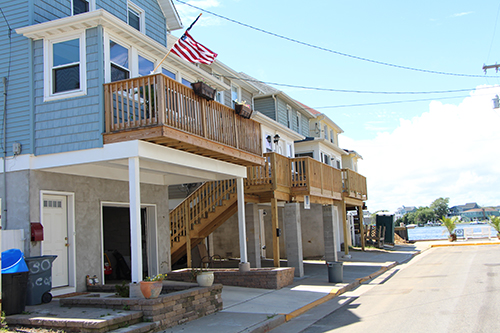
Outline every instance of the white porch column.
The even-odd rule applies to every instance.
[[[247,248],[246,237],[245,214],[244,191],[244,187],[243,178],[236,178],[237,186],[237,190],[238,212],[238,224],[239,234],[240,256],[240,270],[243,263],[248,266],[247,261],[248,263]]]
[[[143,277],[142,266],[143,268],[142,259],[142,247],[141,224],[141,217],[140,213],[141,209],[140,182],[140,174],[139,157],[131,157],[129,160],[129,185],[130,217],[131,261],[131,268],[132,282],[137,282],[142,281]]]

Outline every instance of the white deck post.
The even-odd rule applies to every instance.
[[[142,247],[141,224],[141,217],[140,210],[141,212],[140,187],[140,176],[139,157],[131,157],[129,160],[129,185],[130,217],[131,261],[132,282],[137,282],[142,281],[143,277],[142,276]]]
[[[245,214],[244,191],[244,187],[243,178],[236,178],[237,186],[237,190],[238,212],[238,224],[239,234],[240,256],[240,270],[245,270],[247,265],[249,266],[248,262],[247,249],[246,237]],[[242,268],[243,263],[245,267]]]

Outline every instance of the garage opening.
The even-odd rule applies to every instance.
[[[129,207],[103,207],[103,233],[104,255],[104,262],[105,266],[104,273],[104,283],[109,284],[127,282],[131,282],[131,256],[130,217]],[[147,258],[148,250],[147,241],[148,237],[147,218],[147,209],[142,207],[141,212],[142,245],[143,267],[143,278],[148,276],[148,262]],[[106,262],[110,265],[107,268]]]

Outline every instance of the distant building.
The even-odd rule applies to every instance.
[[[402,206],[397,209],[395,213],[395,218],[396,220],[403,217],[405,214],[415,212],[417,209],[417,207],[413,206]]]
[[[474,208],[476,209],[471,209],[463,212],[459,215],[461,216],[463,221],[484,220],[488,219],[493,216],[500,216],[500,212],[497,210],[493,208]]]
[[[454,206],[449,209],[449,216],[461,216],[461,213],[472,209],[476,209],[480,208],[478,204],[474,202],[472,203],[467,203],[464,205],[460,205]]]

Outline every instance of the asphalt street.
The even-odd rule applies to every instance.
[[[344,294],[343,305],[332,308],[332,312],[328,312],[329,303],[322,304],[315,311],[329,313],[302,331],[306,333],[343,332],[500,332],[500,322],[497,317],[500,312],[500,245],[469,246],[434,248],[423,253],[406,264],[397,266],[383,275],[356,290]],[[293,320],[285,325],[294,326]],[[287,329],[282,327],[275,331]]]

